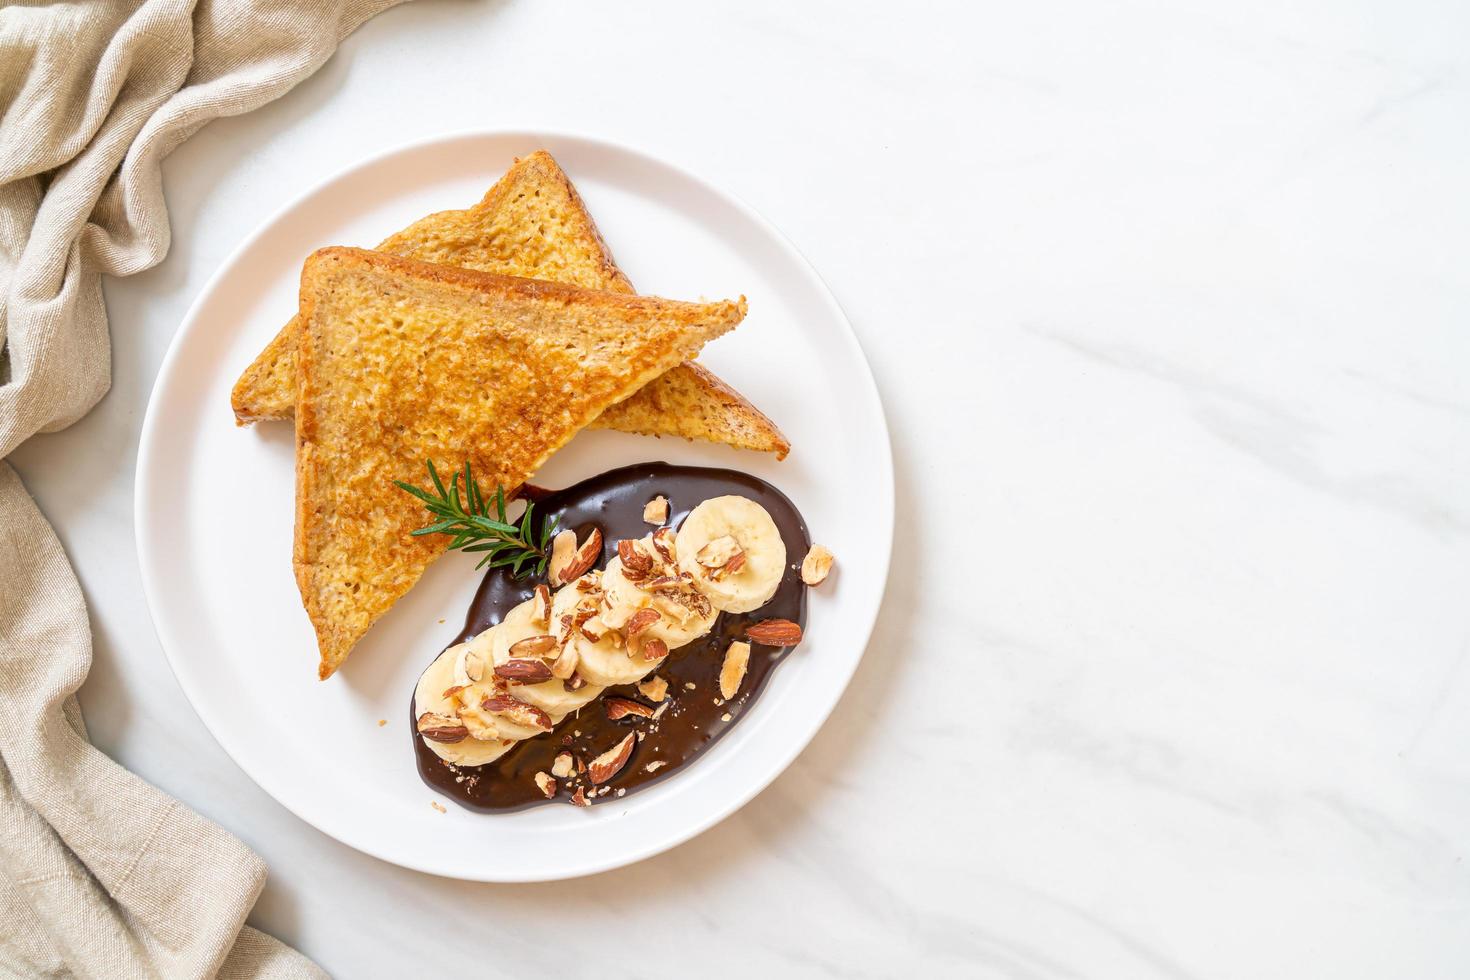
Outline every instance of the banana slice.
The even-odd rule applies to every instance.
[[[415,691],[414,714],[416,718],[427,712],[454,716],[454,707],[441,693],[456,685],[455,676],[456,662],[467,645],[461,644],[449,648],[437,658],[421,676]],[[492,761],[504,754],[515,743],[507,740],[482,740],[468,737],[454,743],[444,743],[424,738],[423,743],[439,757],[452,764],[467,766],[481,765]]]
[[[577,630],[573,639],[578,655],[577,672],[600,692],[602,687],[636,682],[656,667],[655,663],[630,655],[622,637],[607,626],[601,624],[601,615],[585,624],[594,635],[601,633],[600,638],[594,641]],[[577,590],[574,581],[557,592],[553,599],[552,621],[560,626],[562,615],[575,615],[575,606],[588,595]],[[603,574],[603,582],[607,581],[607,573]]]
[[[603,574],[604,610],[600,617],[607,625],[626,633],[630,620],[642,610],[651,609],[659,614],[657,618],[640,629],[635,638],[657,638],[664,642],[668,650],[673,651],[707,634],[719,614],[712,603],[702,610],[692,603],[678,601],[682,597],[675,593],[663,593],[645,588],[650,581],[636,582],[628,579],[620,558],[612,558]],[[653,553],[649,537],[642,540],[646,551]]]
[[[690,513],[677,532],[676,549],[680,569],[692,575],[696,584],[716,609],[733,613],[749,612],[767,603],[779,587],[786,565],[786,547],[769,513],[758,503],[743,496],[729,495],[705,500]]]
[[[529,657],[512,657],[512,648],[516,643],[540,635],[555,635],[559,629],[535,620],[535,602],[531,600],[512,608],[500,624],[485,632],[493,634],[488,642],[490,671],[512,659],[541,659]],[[567,691],[562,679],[553,678],[539,683],[513,684],[510,688],[511,695],[535,706],[547,713],[555,723],[594,700],[603,690],[592,681],[575,691]],[[550,623],[559,623],[554,614]],[[555,658],[554,650],[548,658]],[[528,738],[540,732],[531,732]]]

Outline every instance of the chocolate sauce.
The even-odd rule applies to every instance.
[[[559,491],[525,490],[543,518],[556,518],[561,529],[574,529],[580,542],[596,526],[604,535],[600,569],[615,555],[618,540],[642,538],[655,528],[641,519],[645,503],[661,494],[671,502],[668,525],[677,528],[693,507],[714,496],[743,495],[761,504],[771,515],[787,550],[787,570],[773,599],[760,609],[744,614],[720,613],[710,633],[672,652],[653,674],[667,680],[669,706],[657,721],[630,716],[609,722],[603,703],[608,696],[626,697],[653,706],[632,684],[613,687],[547,734],[521,741],[500,758],[482,766],[453,766],[433,754],[414,731],[411,696],[409,727],[420,775],[429,785],[469,809],[484,812],[506,812],[546,803],[566,804],[570,796],[564,787],[549,801],[535,786],[534,773],[551,770],[556,754],[566,750],[585,763],[618,743],[631,730],[644,732],[625,768],[606,784],[611,791],[591,799],[594,804],[612,801],[654,784],[681,770],[723,735],[751,708],[777,665],[800,649],[777,649],[753,644],[747,673],[735,698],[720,705],[718,678],[726,647],[743,636],[746,625],[766,619],[788,619],[805,626],[805,591],[798,569],[811,544],[805,525],[792,503],[772,485],[736,470],[677,466],[657,461],[612,470]],[[504,568],[487,571],[455,644],[466,641],[499,622],[511,609],[530,598],[539,578],[513,579]],[[646,768],[653,762],[665,763],[651,772]]]

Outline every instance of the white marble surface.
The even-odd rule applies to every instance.
[[[344,977],[405,975],[425,965],[444,975],[689,976],[1241,977],[1448,978],[1470,975],[1470,570],[1470,272],[1469,8],[1458,2],[1031,3],[508,3],[428,0],[385,14],[353,37],[317,77],[263,112],[210,125],[167,162],[175,247],[157,270],[106,286],[116,350],[113,393],[70,431],[33,440],[14,459],[77,563],[97,632],[97,664],[81,696],[96,742],[130,766],[236,832],[264,855],[273,873],[253,920]],[[784,229],[824,274],[849,313],[873,364],[894,431],[900,511],[892,583],[867,660],[827,728],[787,774],[731,820],[663,857],[578,883],[472,886],[410,873],[359,855],[303,825],[254,786],[212,742],[174,684],[142,606],[130,519],[135,446],[148,391],[171,333],[210,272],[263,216],[316,180],[390,143],[467,127],[528,126],[584,130],[642,144],[733,188]]]

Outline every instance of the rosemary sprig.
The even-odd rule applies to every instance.
[[[536,523],[533,518],[533,504],[529,502],[518,524],[507,519],[504,487],[497,484],[495,495],[487,500],[472,474],[470,462],[466,460],[462,471],[453,475],[447,489],[431,461],[426,465],[434,492],[400,481],[394,480],[396,486],[419,499],[435,521],[410,533],[414,536],[444,534],[452,537],[448,549],[485,554],[475,567],[508,567],[514,579],[532,571],[537,575],[544,574],[550,555],[550,543],[557,521]]]

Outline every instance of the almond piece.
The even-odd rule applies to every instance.
[[[579,545],[576,544],[575,532],[568,530],[560,531],[553,540],[552,554],[549,564],[548,579],[552,585],[564,585],[578,578],[591,569],[601,555],[602,545],[602,535],[599,529],[593,528],[586,541]]]
[[[449,744],[456,743],[468,737],[468,728],[457,719],[440,713],[425,712],[419,716],[416,723],[416,729],[422,736],[433,741]]]
[[[486,696],[488,691],[492,697],[497,689],[487,685],[478,684],[465,687],[454,687],[444,692],[444,697],[453,705],[459,721],[465,726],[470,737],[481,740],[495,740],[500,738],[499,732],[492,718],[487,718],[484,712],[477,707],[478,700]]]
[[[548,564],[548,580],[553,587],[564,584],[563,572],[574,560],[577,550],[576,536],[574,531],[567,529],[558,532],[553,538],[551,554]]]
[[[548,715],[538,707],[510,696],[497,696],[484,699],[481,703],[482,710],[493,714],[502,715],[515,723],[545,731],[551,731],[553,726]]]
[[[655,676],[639,684],[638,691],[655,703],[662,703],[667,695],[668,684],[664,678]]]
[[[556,660],[552,662],[550,669],[553,677],[566,680],[573,676],[579,661],[579,654],[575,642],[567,642],[562,648],[560,653]]]
[[[738,541],[732,535],[723,535],[710,541],[702,547],[695,557],[696,562],[702,566],[709,569],[723,568],[738,554],[743,553]]]
[[[669,500],[665,497],[660,495],[655,497],[646,504],[643,511],[643,520],[647,523],[655,525],[662,525],[667,521],[669,513]]]
[[[601,556],[603,543],[601,529],[594,528],[590,533],[586,542],[582,544],[577,553],[575,562],[570,568],[564,571],[568,581],[578,578],[591,570]]]
[[[693,591],[683,594],[680,598],[680,603],[690,609],[702,619],[707,618],[711,615],[712,609],[710,601],[702,592]]]
[[[651,718],[653,714],[652,708],[630,699],[618,697],[607,697],[604,702],[607,716],[610,721],[616,721],[631,715],[643,718]]]
[[[595,613],[577,627],[582,635],[590,642],[597,643],[606,635],[609,629]]]
[[[805,557],[801,566],[801,579],[808,587],[814,587],[821,584],[827,577],[833,567],[834,555],[822,545],[814,544]]]
[[[799,625],[789,620],[779,619],[768,619],[748,626],[745,631],[746,638],[756,643],[774,647],[790,647],[799,644],[802,639],[802,631]]]
[[[661,615],[656,609],[644,608],[638,610],[630,616],[624,624],[623,631],[625,637],[631,638],[661,619]]]
[[[719,676],[719,686],[722,697],[726,700],[733,698],[738,691],[747,670],[751,649],[749,643],[738,641],[731,643],[726,652]]]
[[[542,771],[538,771],[533,777],[537,786],[546,798],[551,798],[556,795],[557,785],[555,780],[549,773]]]
[[[654,661],[662,660],[668,656],[669,652],[668,646],[663,640],[656,638],[649,638],[640,646],[639,655],[644,659]]]
[[[568,692],[574,692],[582,688],[586,683],[585,679],[579,674],[574,672],[571,677],[564,680],[563,683],[564,690]]]
[[[618,556],[621,563],[626,577],[633,581],[652,573],[654,564],[653,558],[639,547],[636,541],[629,539],[619,540],[618,547]]]
[[[535,588],[533,596],[532,617],[534,622],[549,627],[552,607],[552,599],[549,587],[544,584],[538,584]]]
[[[558,778],[565,778],[571,775],[574,767],[573,760],[573,756],[568,752],[560,752],[555,758],[551,770],[551,774]]]
[[[672,528],[663,527],[653,533],[651,537],[653,546],[663,560],[672,566],[676,561],[676,534]]]
[[[590,806],[590,802],[587,800],[584,787],[578,787],[570,799],[570,803],[575,806],[584,807]]]
[[[635,733],[629,732],[617,745],[598,756],[589,763],[588,776],[593,784],[598,785],[606,783],[618,773],[629,762],[636,739]]]
[[[535,684],[551,679],[553,675],[551,668],[543,659],[510,659],[494,667],[494,674],[498,677],[517,683],[526,684]]]
[[[543,656],[555,650],[557,646],[557,638],[548,634],[538,634],[520,640],[511,645],[508,652],[511,658],[523,659]]]
[[[470,650],[468,645],[463,645],[456,657],[454,673],[456,680],[463,680],[469,683],[477,682],[482,679],[484,671],[484,660],[477,654]]]

